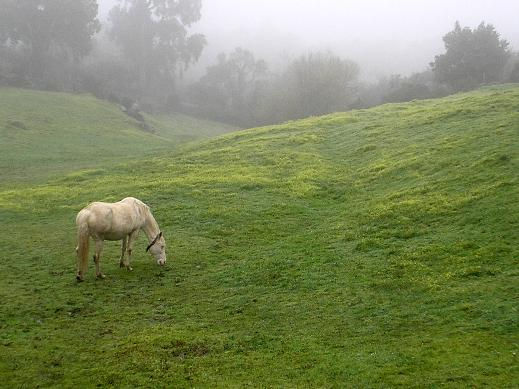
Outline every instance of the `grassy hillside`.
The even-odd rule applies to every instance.
[[[181,115],[147,117],[155,130],[155,135],[142,131],[136,121],[123,113],[117,105],[98,100],[91,96],[2,88],[0,94],[0,174],[4,182],[27,182],[38,178],[45,179],[51,176],[87,167],[91,168],[106,166],[114,160],[129,160],[151,155],[185,142],[210,137],[236,129],[230,126],[194,119]]]
[[[0,370],[4,386],[125,386],[214,387],[218,386],[419,387],[513,387],[519,380],[518,359],[519,157],[519,86],[486,89],[438,100],[384,106],[374,109],[310,119],[232,134],[143,162],[127,163],[110,170],[72,174],[44,185],[0,191],[0,217],[3,226],[0,295]],[[150,204],[169,242],[168,267],[161,269],[144,253],[145,243],[141,236],[131,274],[118,268],[119,244],[107,243],[102,264],[108,279],[95,282],[92,263],[86,283],[74,282],[75,213],[92,200],[115,201],[130,194]]]

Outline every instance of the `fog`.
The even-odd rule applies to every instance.
[[[120,104],[130,116],[144,122],[142,112],[178,112],[244,127],[253,127],[335,112],[372,107],[380,104],[437,98],[494,84],[519,83],[519,25],[515,20],[519,12],[519,1],[461,0],[343,0],[100,0],[99,16],[95,0],[84,0],[65,3],[0,0],[0,85],[49,90],[83,92]],[[451,44],[446,52],[442,38],[448,33]],[[113,9],[119,3],[126,4],[123,8]],[[503,44],[505,38],[511,45]]]
[[[367,81],[391,74],[408,74],[425,69],[435,56],[443,51],[442,36],[452,29],[456,19],[464,26],[476,27],[481,21],[493,24],[503,37],[509,41],[514,49],[519,49],[519,24],[516,19],[519,14],[519,1],[465,0],[264,0],[204,0],[201,19],[192,29],[206,35],[208,42],[200,61],[188,74],[188,78],[195,78],[202,73],[206,66],[214,62],[217,54],[221,52],[228,52],[239,46],[249,49],[258,57],[266,59],[274,69],[301,54],[313,50],[331,50],[358,63],[361,69],[361,77]],[[105,18],[110,8],[118,2],[112,0],[100,0],[100,17]]]

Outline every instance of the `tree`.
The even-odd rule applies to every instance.
[[[195,102],[205,114],[215,119],[230,121],[241,125],[250,126],[258,124],[257,109],[262,89],[266,81],[267,71],[267,63],[262,60],[256,60],[250,51],[237,47],[231,54],[227,55],[223,53],[218,56],[218,63],[207,68],[207,72],[192,89]]]
[[[457,21],[454,30],[445,35],[443,39],[445,44],[446,53],[435,57],[435,61],[430,65],[438,82],[447,84],[456,90],[464,90],[476,87],[482,84],[486,84],[500,81],[502,77],[504,68],[510,56],[507,40],[500,39],[500,35],[491,24],[482,23],[474,30],[468,27],[462,28]]]
[[[47,72],[56,64],[80,59],[88,53],[91,48],[91,37],[101,28],[97,18],[98,5],[96,0],[0,0],[0,22],[2,26],[0,33],[0,38],[8,42],[8,47],[28,52],[29,64],[29,78],[36,83],[41,82]]]
[[[120,4],[111,10],[110,19],[112,23],[111,36],[121,49],[124,57],[128,62],[136,81],[138,94],[135,98],[146,98],[159,101],[162,105],[173,93],[175,79],[179,72],[186,69],[191,64],[197,61],[206,43],[205,37],[200,34],[188,35],[188,28],[201,18],[201,0],[120,0]]]
[[[330,52],[325,53],[313,53],[302,56],[291,63],[286,71],[277,82],[277,88],[280,92],[275,104],[278,111],[282,111],[283,119],[295,119],[315,115],[321,115],[337,111],[343,111],[347,109],[358,99],[354,88],[354,83],[357,79],[359,72],[359,68],[357,64],[351,61],[343,59]]]
[[[505,82],[509,82],[518,83],[519,81],[519,53],[515,52],[516,53],[512,53],[510,58],[506,66],[505,65],[504,76],[504,80]]]
[[[516,83],[519,83],[519,63],[515,63],[515,64],[510,73],[508,77],[508,81]]]
[[[434,82],[434,74],[430,69],[422,72],[412,74],[411,76],[403,77],[400,75],[393,75],[387,80],[382,80],[378,83],[377,88],[381,93],[381,101],[378,103],[393,102],[404,102],[419,99],[423,99],[439,97],[449,94],[445,87]]]
[[[341,58],[329,52],[304,55],[293,61],[283,73],[276,76],[268,73],[266,63],[261,60],[255,60],[253,55],[249,51],[239,48],[229,55],[220,54],[217,64],[207,69],[207,73],[193,88],[194,102],[198,107],[198,111],[218,120],[249,126],[273,123],[350,109],[358,102],[357,83],[359,69],[355,63]]]

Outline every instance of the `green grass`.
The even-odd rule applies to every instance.
[[[207,138],[237,129],[231,126],[191,118],[183,115],[151,116],[146,117],[155,130],[153,134],[141,130],[138,122],[123,113],[117,105],[108,103],[87,95],[75,95],[6,88],[0,88],[0,173],[3,183],[33,183],[37,177],[42,180],[79,169],[108,167],[115,161],[133,160],[168,150],[186,142]]]
[[[514,387],[519,381],[518,354],[519,162],[519,86],[488,88],[442,99],[385,106],[244,131],[176,149],[153,158],[121,164],[94,172],[78,172],[41,184],[0,191],[0,217],[2,224],[0,275],[0,371],[5,387],[33,386],[265,387]],[[107,243],[102,265],[108,279],[96,282],[92,263],[85,283],[75,283],[75,214],[91,200],[116,201],[130,194],[150,204],[168,242],[168,266],[162,270],[144,253],[145,241],[140,238],[131,274],[118,268],[118,243]]]

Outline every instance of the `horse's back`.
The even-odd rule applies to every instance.
[[[99,230],[106,229],[111,223],[113,216],[113,210],[109,203],[97,202],[93,202],[79,212],[76,218],[76,223],[78,226],[86,223],[89,227],[90,230]]]
[[[145,203],[138,199],[133,197],[127,197],[122,200],[118,203],[130,204],[134,205],[138,207],[147,208],[149,208]]]
[[[140,204],[144,204],[139,200],[130,197],[115,203],[93,202],[79,212],[76,219],[77,226],[86,223],[92,235],[94,235],[111,240],[115,240],[120,239],[133,231],[142,227],[144,220]]]

